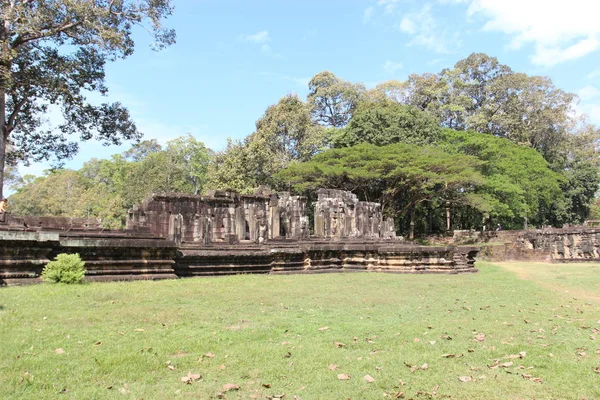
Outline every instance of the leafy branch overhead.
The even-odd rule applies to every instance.
[[[107,93],[104,70],[106,62],[133,54],[134,44],[131,31],[138,25],[153,35],[155,48],[167,46],[175,42],[175,31],[163,27],[162,20],[172,14],[173,8],[169,0],[120,1],[52,0],[39,1],[17,0],[3,3],[0,7],[4,22],[0,29],[0,121],[3,133],[0,137],[0,183],[3,181],[4,163],[30,162],[54,158],[58,160],[70,157],[78,150],[77,141],[69,141],[69,135],[77,134],[82,141],[94,138],[105,144],[119,144],[124,140],[138,140],[141,136],[125,107],[119,103],[93,105],[86,100],[85,92]],[[46,128],[44,118],[51,105],[61,109],[64,120],[56,131]]]

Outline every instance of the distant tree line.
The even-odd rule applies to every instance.
[[[326,71],[315,75],[309,83],[309,93],[305,101],[294,95],[287,95],[268,108],[257,122],[255,131],[242,140],[228,140],[226,150],[214,153],[189,136],[171,142],[163,149],[154,140],[142,142],[127,152],[107,160],[91,160],[79,171],[56,170],[40,178],[23,177],[16,185],[17,193],[11,197],[12,212],[51,215],[100,216],[111,226],[122,226],[127,208],[154,191],[180,191],[199,194],[206,188],[229,188],[249,193],[262,184],[311,196],[316,187],[340,188],[352,191],[365,200],[382,202],[384,213],[397,218],[397,231],[408,235],[436,233],[451,229],[465,229],[500,224],[507,229],[528,226],[575,224],[600,216],[600,208],[594,204],[600,180],[598,150],[600,129],[572,111],[577,97],[556,88],[550,79],[513,72],[511,68],[484,54],[473,54],[436,74],[410,75],[406,82],[388,81],[368,90],[363,84],[347,82]]]

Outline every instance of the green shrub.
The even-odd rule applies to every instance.
[[[65,283],[67,284],[82,283],[86,271],[84,266],[85,264],[80,258],[79,254],[71,254],[61,253],[63,254],[58,254],[54,261],[50,261],[45,267],[42,272],[42,279],[49,282],[56,283]]]

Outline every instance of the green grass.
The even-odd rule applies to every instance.
[[[600,374],[593,371],[600,365],[600,326],[600,301],[596,301],[599,265],[558,266],[519,264],[494,265],[479,263],[480,273],[454,276],[372,274],[362,273],[278,276],[241,276],[150,282],[87,284],[79,286],[41,285],[0,289],[0,392],[2,399],[214,399],[228,382],[241,386],[239,390],[224,393],[227,399],[250,399],[285,394],[284,399],[390,399],[402,391],[405,399],[591,399],[600,398]],[[181,381],[189,372],[203,376],[189,385]],[[500,358],[500,363],[513,362],[511,367],[490,368]],[[503,358],[525,351],[525,358]],[[337,374],[349,374],[350,380],[338,380]],[[478,332],[486,335],[483,341],[474,340]],[[461,375],[471,377],[471,382],[460,382]],[[376,380],[370,384],[363,377],[368,374]],[[410,366],[429,366],[411,372]],[[523,373],[542,380],[524,379]],[[338,370],[329,370],[329,364],[337,364]],[[443,354],[455,354],[454,358],[442,358]],[[530,274],[518,276],[524,269]]]

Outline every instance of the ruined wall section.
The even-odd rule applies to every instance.
[[[199,242],[203,243],[220,242],[229,242],[235,239],[236,231],[236,218],[240,220],[244,216],[236,212],[236,198],[228,192],[221,192],[213,197],[209,197],[171,193],[157,193],[144,200],[142,204],[135,206],[129,213],[126,229],[135,231],[139,229],[146,228],[156,236],[167,238],[177,243],[185,242]]]
[[[232,244],[242,241],[262,243],[269,239],[283,238],[290,239],[302,239],[307,237],[308,233],[307,227],[306,198],[301,196],[291,196],[288,192],[276,193],[262,189],[261,193],[252,195],[241,194],[231,191],[210,191],[206,196],[202,196],[174,193],[162,193],[154,194],[129,211],[127,229],[135,232],[148,231],[157,236],[166,238],[177,243],[192,242],[205,244],[216,243],[227,243]]]
[[[272,227],[269,238],[303,239],[307,239],[309,235],[308,228],[307,203],[307,198],[303,196],[293,196],[288,192],[281,192],[277,194],[277,199],[272,204]]]
[[[314,231],[316,236],[326,238],[353,238],[390,239],[395,238],[395,232],[393,219],[383,219],[380,203],[359,201],[356,195],[347,191],[332,189],[320,189],[316,192],[318,197],[314,205],[315,209],[314,222]]]

